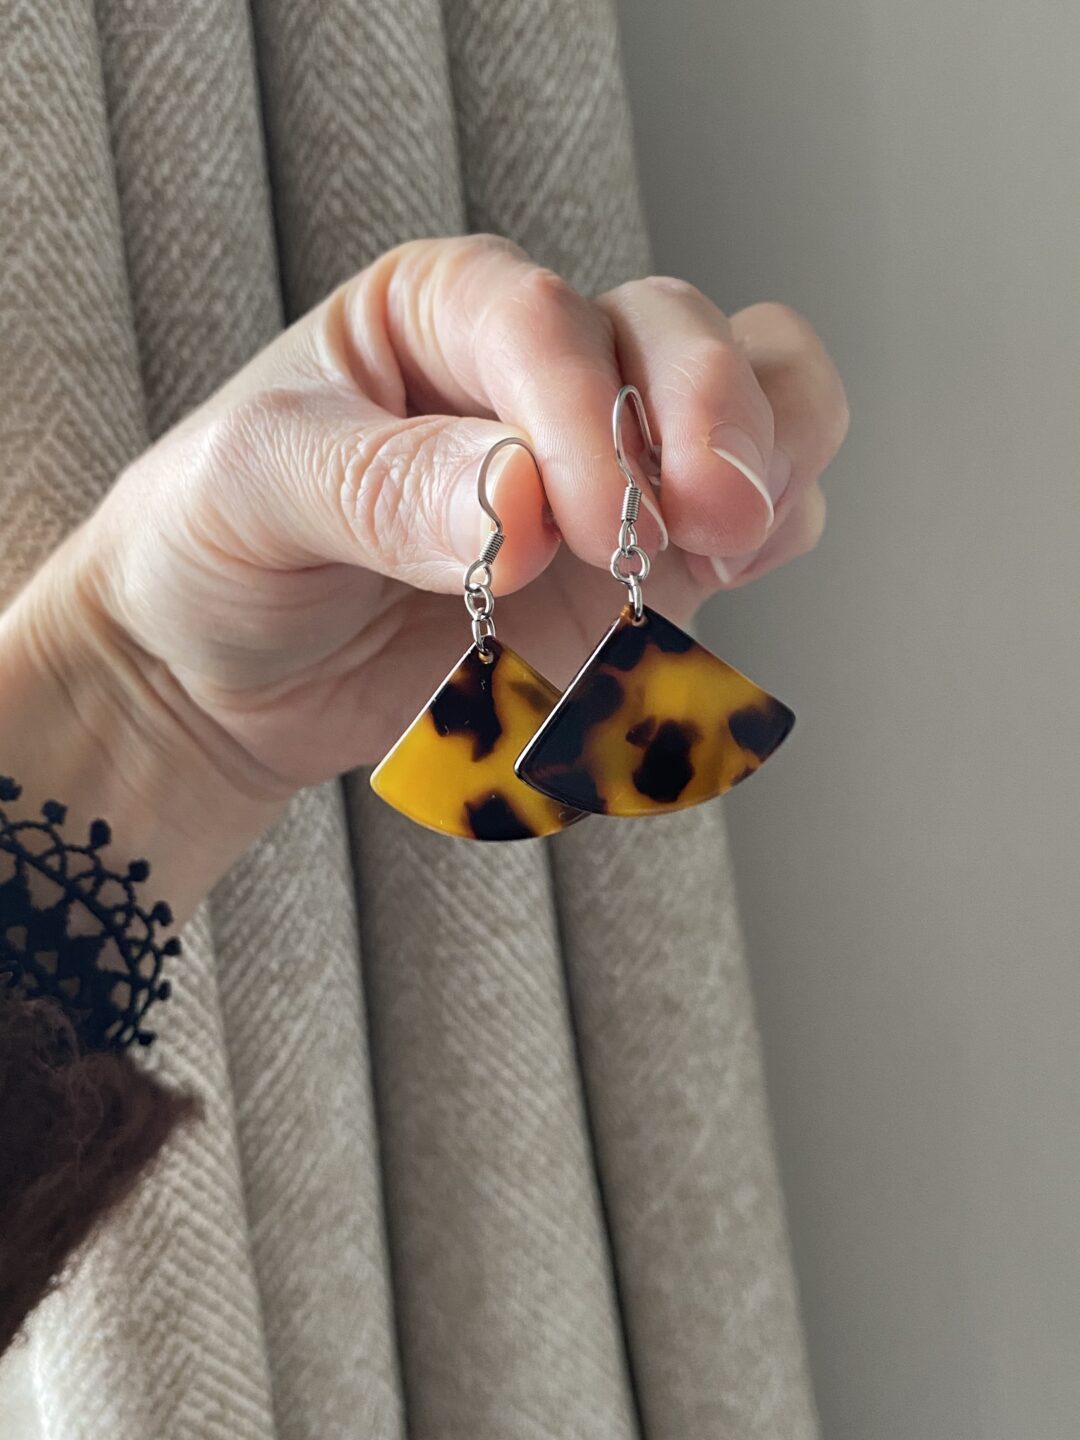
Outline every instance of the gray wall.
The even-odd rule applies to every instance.
[[[1080,1434],[1080,1197],[1077,943],[1080,788],[1080,483],[1080,9],[1073,0],[823,0],[820,4],[622,0],[622,24],[646,201],[660,270],[690,277],[730,310],[756,299],[785,299],[811,316],[839,359],[852,397],[853,433],[829,480],[830,531],[815,556],[712,607],[705,626],[712,643],[795,706],[801,717],[788,750],[726,804],[734,833],[771,1091],[824,1432],[832,1440],[1071,1440]]]

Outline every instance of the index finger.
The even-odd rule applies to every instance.
[[[346,287],[344,344],[351,372],[363,389],[385,407],[403,413],[437,410],[496,417],[528,434],[535,448],[554,518],[568,546],[585,561],[606,566],[616,540],[624,482],[616,464],[611,441],[611,410],[621,382],[610,323],[600,310],[554,273],[532,263],[516,246],[492,236],[411,242],[383,257]],[[646,494],[640,527],[643,543],[654,550],[667,540],[655,501]]]

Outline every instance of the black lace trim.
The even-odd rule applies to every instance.
[[[91,824],[86,844],[67,842],[59,830],[66,820],[66,807],[52,800],[41,806],[41,820],[12,820],[2,807],[20,796],[21,789],[10,777],[0,776],[0,987],[28,997],[51,997],[62,1004],[84,1048],[100,1050],[150,1044],[155,1036],[142,1025],[150,1005],[169,996],[169,982],[161,977],[164,959],[180,954],[180,940],[174,936],[159,945],[156,931],[174,923],[169,905],[159,900],[148,912],[138,903],[135,887],[147,879],[151,870],[145,859],[132,861],[123,875],[109,870],[98,855],[112,840],[109,824],[99,819]]]

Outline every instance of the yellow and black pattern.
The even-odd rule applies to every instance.
[[[514,760],[559,699],[559,691],[512,650],[489,638],[486,642],[488,661],[472,646],[426,706],[371,775],[371,786],[381,798],[416,822],[449,835],[489,841],[516,840],[555,833],[583,817],[581,813],[523,783],[514,772]]]
[[[641,623],[635,625],[629,608],[625,609],[517,761],[517,774],[556,801],[592,812],[620,816],[641,816],[687,808],[723,793],[755,771],[783,741],[795,723],[793,712],[663,617],[646,607]]]

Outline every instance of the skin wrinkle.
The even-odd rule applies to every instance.
[[[324,493],[324,477],[333,473],[331,459],[340,443],[340,426],[312,423],[312,399],[303,389],[278,384],[259,388],[243,396],[235,405],[211,414],[195,465],[189,470],[189,502],[182,512],[184,525],[201,518],[200,539],[216,531],[215,543],[223,553],[236,552],[260,569],[292,570],[311,562],[322,563],[327,557],[313,545],[312,517],[323,517],[326,506],[306,503]],[[291,510],[296,522],[281,536],[274,535],[263,512],[267,474],[284,473],[296,477],[291,488],[276,503]],[[319,413],[329,418],[336,410],[331,398],[320,400]],[[256,530],[278,544],[253,544]],[[228,486],[222,486],[222,476],[228,476]]]
[[[492,391],[485,378],[486,355],[489,348],[496,349],[498,344],[497,338],[504,326],[492,333],[491,315],[501,298],[500,292],[493,288],[486,292],[483,308],[477,312],[476,323],[470,327],[467,333],[466,350],[470,372],[477,377],[478,387],[490,409],[492,402]],[[504,362],[512,363],[514,356],[513,347],[508,345],[506,352],[501,357]],[[518,400],[518,393],[512,399]]]
[[[406,297],[405,314],[410,320],[410,327],[414,335],[423,335],[434,344],[439,364],[443,367],[446,377],[452,381],[453,373],[441,346],[440,323],[441,313],[437,302],[442,288],[439,273],[438,260],[425,269],[421,283],[413,288],[411,303]],[[433,394],[422,388],[409,388],[408,394],[411,402],[418,407],[430,403],[438,403],[441,397],[437,392],[441,387],[436,386]],[[464,413],[465,403],[451,406],[456,413]],[[395,350],[399,366],[403,365],[400,354]]]
[[[334,324],[334,309],[340,306],[341,344],[343,361],[357,393],[388,413],[403,419],[408,411],[405,381],[389,338],[388,288],[392,273],[389,266],[376,262],[371,268],[338,288],[325,304],[331,312],[326,323]]]
[[[388,292],[387,335],[398,366],[404,375],[412,347],[403,342],[406,332],[425,337],[425,343],[433,347],[434,356],[442,373],[432,392],[431,384],[409,386],[409,394],[415,400],[449,402],[451,411],[461,414],[470,413],[473,400],[466,385],[457,380],[458,367],[451,361],[443,329],[446,320],[456,324],[457,306],[440,303],[451,296],[460,305],[460,286],[471,279],[474,290],[477,282],[470,272],[481,258],[490,262],[489,252],[516,257],[521,254],[509,242],[492,245],[490,237],[478,237],[451,243],[446,252],[433,253],[433,247],[420,243],[403,247],[404,255],[394,269]],[[485,286],[483,309],[471,304],[461,307],[470,315],[469,341],[485,331],[484,319],[500,293]],[[470,373],[478,373],[474,364]]]
[[[343,379],[348,379],[360,393],[367,393],[366,369],[356,345],[349,314],[350,288],[342,285],[329,296],[319,312],[320,322],[313,326],[312,345],[323,376],[332,385]],[[355,283],[351,292],[360,299],[362,287]]]
[[[518,290],[498,308],[499,321],[493,328],[490,318],[496,304],[494,296],[473,333],[473,345],[477,358],[477,376],[489,401],[497,397],[504,388],[507,374],[513,376],[517,388],[510,397],[514,400],[537,381],[526,358],[532,353],[545,353],[549,369],[557,373],[564,364],[576,372],[594,373],[608,383],[615,381],[613,350],[610,365],[597,362],[592,355],[581,356],[580,342],[570,341],[583,317],[578,305],[585,305],[559,278],[546,271],[525,271]]]
[[[397,645],[411,621],[401,600],[391,599],[386,602],[379,615],[367,617],[367,623],[316,663],[321,680],[337,681],[329,701],[331,705],[349,703],[349,677],[359,663],[370,664],[377,661]],[[270,683],[255,690],[220,689],[204,688],[201,693],[202,700],[213,703],[234,718],[246,715],[256,715],[270,705],[286,703],[294,696],[302,694],[311,682],[311,674],[305,673],[286,681]],[[377,688],[369,695],[369,704],[373,707],[380,705],[381,697]],[[395,714],[390,717],[398,724],[401,719]]]
[[[408,554],[418,539],[441,540],[442,516],[432,509],[433,494],[429,480],[444,428],[438,419],[419,417],[399,425],[385,424],[364,433],[354,454],[349,458],[340,489],[342,509],[351,532],[367,554]]]
[[[694,372],[688,361],[675,361],[671,368],[674,377],[682,377],[690,388],[695,390],[700,388],[703,380],[703,371]],[[664,394],[677,398],[679,394],[679,387],[670,380],[656,388],[660,394]]]

